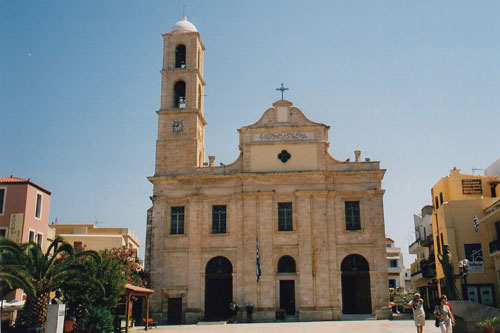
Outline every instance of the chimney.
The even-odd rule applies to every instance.
[[[361,152],[360,150],[356,150],[354,151],[355,157],[355,162],[361,162]]]
[[[209,167],[214,167],[215,164],[215,160],[216,156],[210,155],[212,156],[208,156],[209,160]]]

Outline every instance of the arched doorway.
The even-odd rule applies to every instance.
[[[369,265],[365,258],[356,254],[346,256],[341,264],[342,278],[342,306],[344,314],[372,314],[371,301],[370,278],[369,269]]]
[[[229,305],[232,300],[232,264],[226,257],[218,256],[213,258],[207,263],[205,271],[205,320],[218,320],[225,319],[231,315]]]
[[[280,309],[285,310],[286,315],[295,315],[295,280],[291,279],[280,279],[279,282]],[[296,274],[296,265],[295,261],[291,256],[285,255],[280,258],[278,262],[277,269],[277,274]]]

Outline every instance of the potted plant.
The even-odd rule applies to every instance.
[[[485,319],[475,324],[479,327],[483,328],[484,332],[489,333],[494,333],[495,331],[495,327],[499,322],[500,324],[500,318],[498,317],[494,317],[489,319]]]

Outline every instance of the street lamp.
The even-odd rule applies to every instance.
[[[467,259],[463,259],[458,262],[460,273],[461,279],[462,277],[464,281],[463,288],[463,300],[468,300],[467,280],[468,269],[469,265],[469,260]]]

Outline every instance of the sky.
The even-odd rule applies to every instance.
[[[205,89],[206,155],[216,155],[216,162],[231,163],[238,157],[238,128],[254,123],[281,95],[275,90],[283,82],[289,89],[284,95],[311,120],[329,125],[330,153],[338,160],[353,159],[357,149],[387,170],[383,181],[386,234],[402,247],[407,267],[414,261],[408,254],[408,246],[415,240],[413,217],[425,204],[431,204],[430,188],[454,166],[471,175],[473,168],[484,169],[500,157],[498,138],[500,95],[500,1],[482,1],[260,1],[154,1],[50,1],[0,0],[0,177],[12,175],[30,180],[52,191],[50,221],[61,223],[96,223],[100,227],[129,227],[140,239],[142,258],[144,253],[147,208],[151,207],[152,184],[145,178],[154,174],[155,142],[157,135],[157,114],[160,104],[160,71],[162,64],[163,35],[185,14],[197,28],[206,47],[204,69]]]

